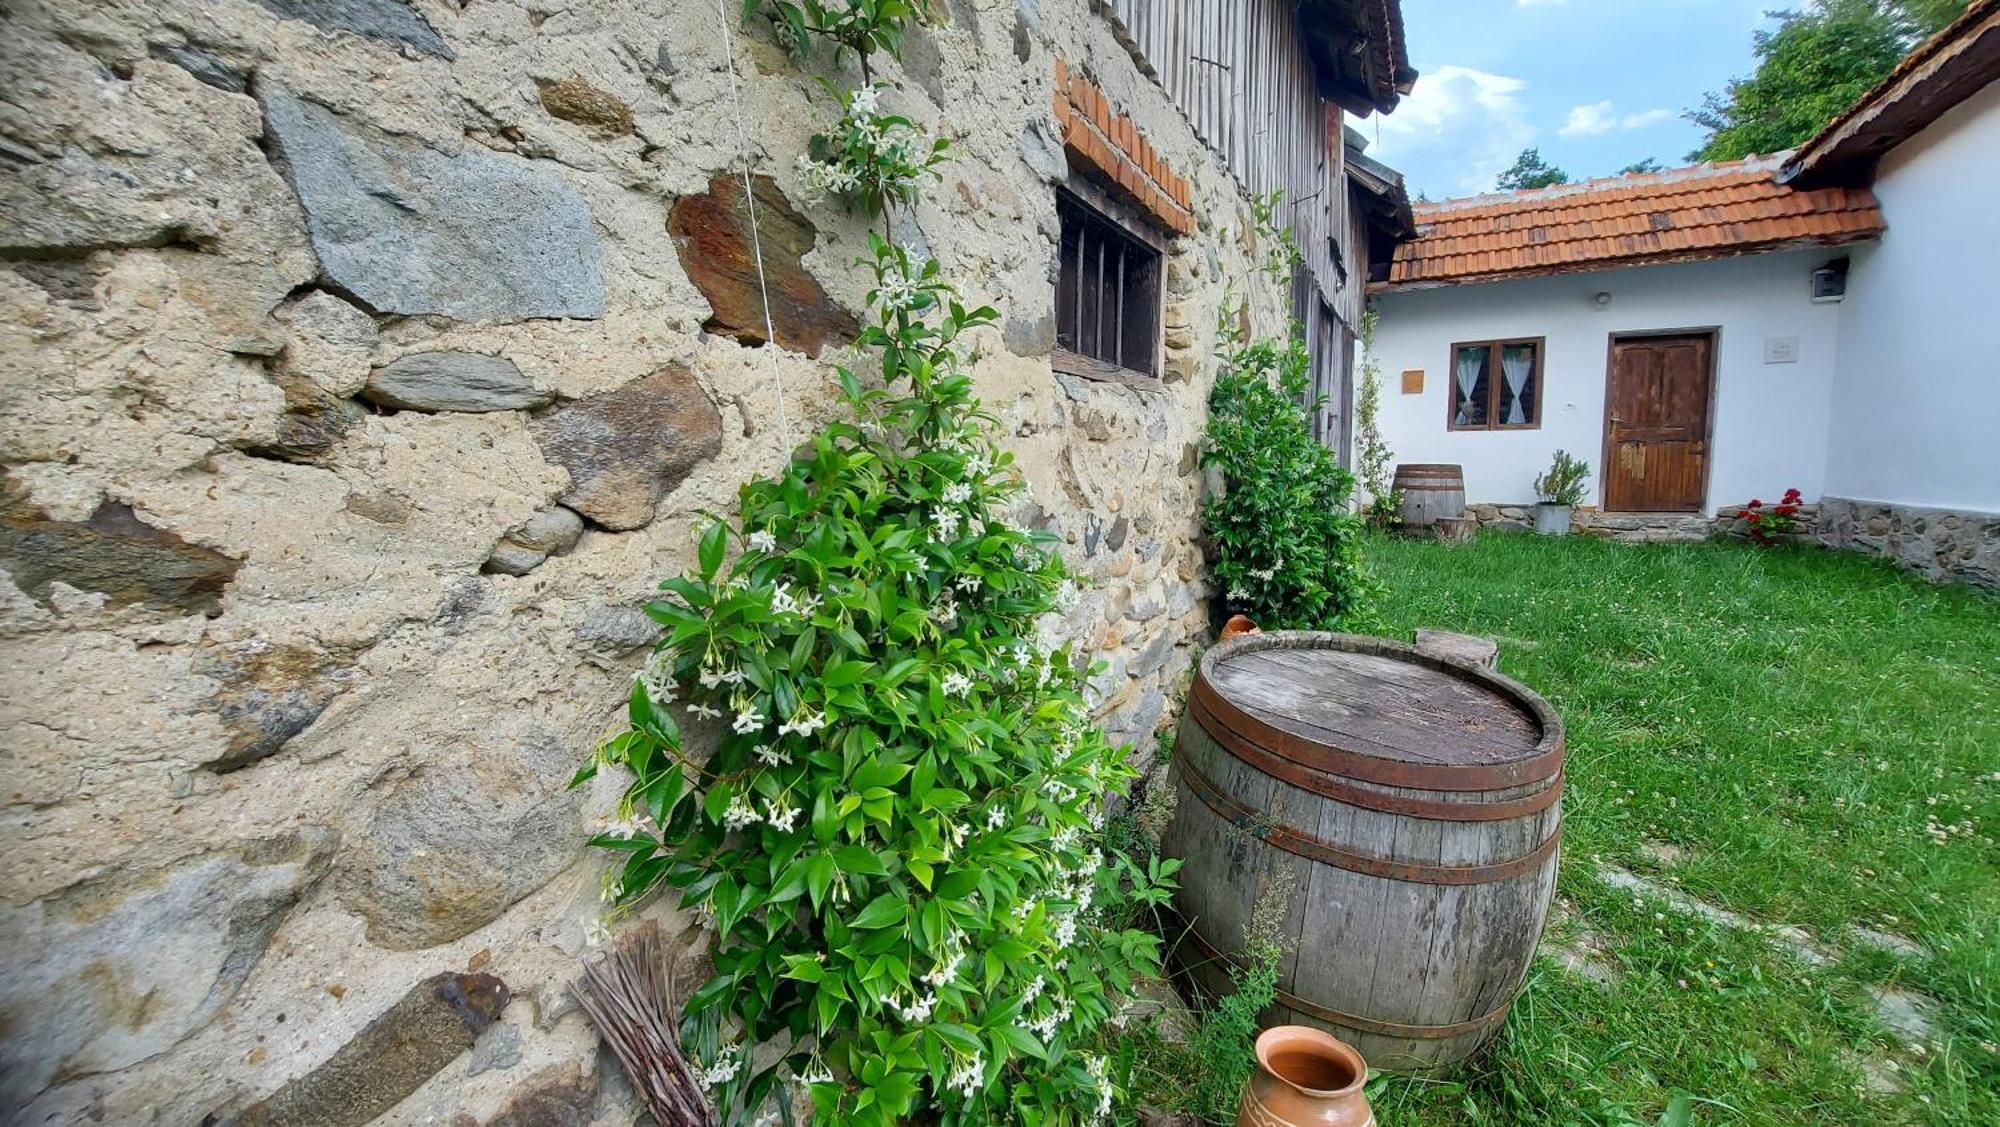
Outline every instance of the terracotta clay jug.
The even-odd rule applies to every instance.
[[[1373,1127],[1376,1121],[1364,1094],[1368,1067],[1355,1049],[1321,1030],[1302,1026],[1277,1026],[1263,1032],[1255,1043],[1257,1067],[1246,1083],[1236,1122],[1237,1127]]]
[[[1253,621],[1243,614],[1235,614],[1225,624],[1220,634],[1220,640],[1226,641],[1237,636],[1260,633],[1259,629]]]

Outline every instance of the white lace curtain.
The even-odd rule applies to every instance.
[[[1503,347],[1501,358],[1502,372],[1511,400],[1504,422],[1511,425],[1530,422],[1524,409],[1523,396],[1535,365],[1535,350],[1532,345]]]
[[[1455,424],[1462,426],[1476,421],[1483,422],[1483,418],[1475,420],[1472,414],[1473,396],[1479,377],[1486,367],[1489,351],[1486,346],[1461,348],[1456,355],[1455,376],[1458,392],[1458,405],[1455,415]]]

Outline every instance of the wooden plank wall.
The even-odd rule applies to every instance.
[[[1322,295],[1350,326],[1359,315],[1363,278],[1352,273],[1344,294],[1333,261],[1332,235],[1346,248],[1347,209],[1339,108],[1321,100],[1299,30],[1293,0],[1094,0],[1141,67],[1161,85],[1248,192],[1259,195],[1281,188],[1306,266]]]

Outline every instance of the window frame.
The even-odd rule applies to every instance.
[[[1461,340],[1450,345],[1445,372],[1446,423],[1448,432],[1520,431],[1540,429],[1546,395],[1547,363],[1546,336]],[[1500,389],[1504,378],[1499,364],[1503,348],[1520,345],[1534,345],[1536,358],[1533,376],[1536,391],[1532,416],[1527,422],[1515,424],[1496,422],[1500,414]],[[1456,423],[1457,355],[1462,348],[1488,347],[1486,423],[1460,425]]]
[[[1118,383],[1144,390],[1161,390],[1164,386],[1164,323],[1166,259],[1170,251],[1166,241],[1138,214],[1086,180],[1073,176],[1067,183],[1056,185],[1060,229],[1063,198],[1094,220],[1151,254],[1154,272],[1153,299],[1146,311],[1152,322],[1152,345],[1145,370],[1127,367],[1061,346],[1061,257],[1064,243],[1059,230],[1057,242],[1057,274],[1053,312],[1056,322],[1056,342],[1051,349],[1051,366],[1056,372],[1095,380]]]

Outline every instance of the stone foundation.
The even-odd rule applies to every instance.
[[[2000,514],[1946,510],[1827,497],[1822,501],[1823,513],[1815,538],[1824,545],[1882,556],[1935,581],[1962,581],[1991,590],[2000,590]]]
[[[1713,517],[1695,513],[1606,513],[1593,508],[1579,508],[1572,513],[1572,534],[1597,537],[1628,543],[1699,543],[1720,535],[1748,538],[1748,525],[1741,517],[1741,506],[1725,506]],[[1478,520],[1482,531],[1534,531],[1535,505],[1531,503],[1507,505],[1481,504],[1467,506],[1467,514]],[[1819,505],[1802,505],[1797,515],[1801,535],[1810,535],[1818,519]]]

